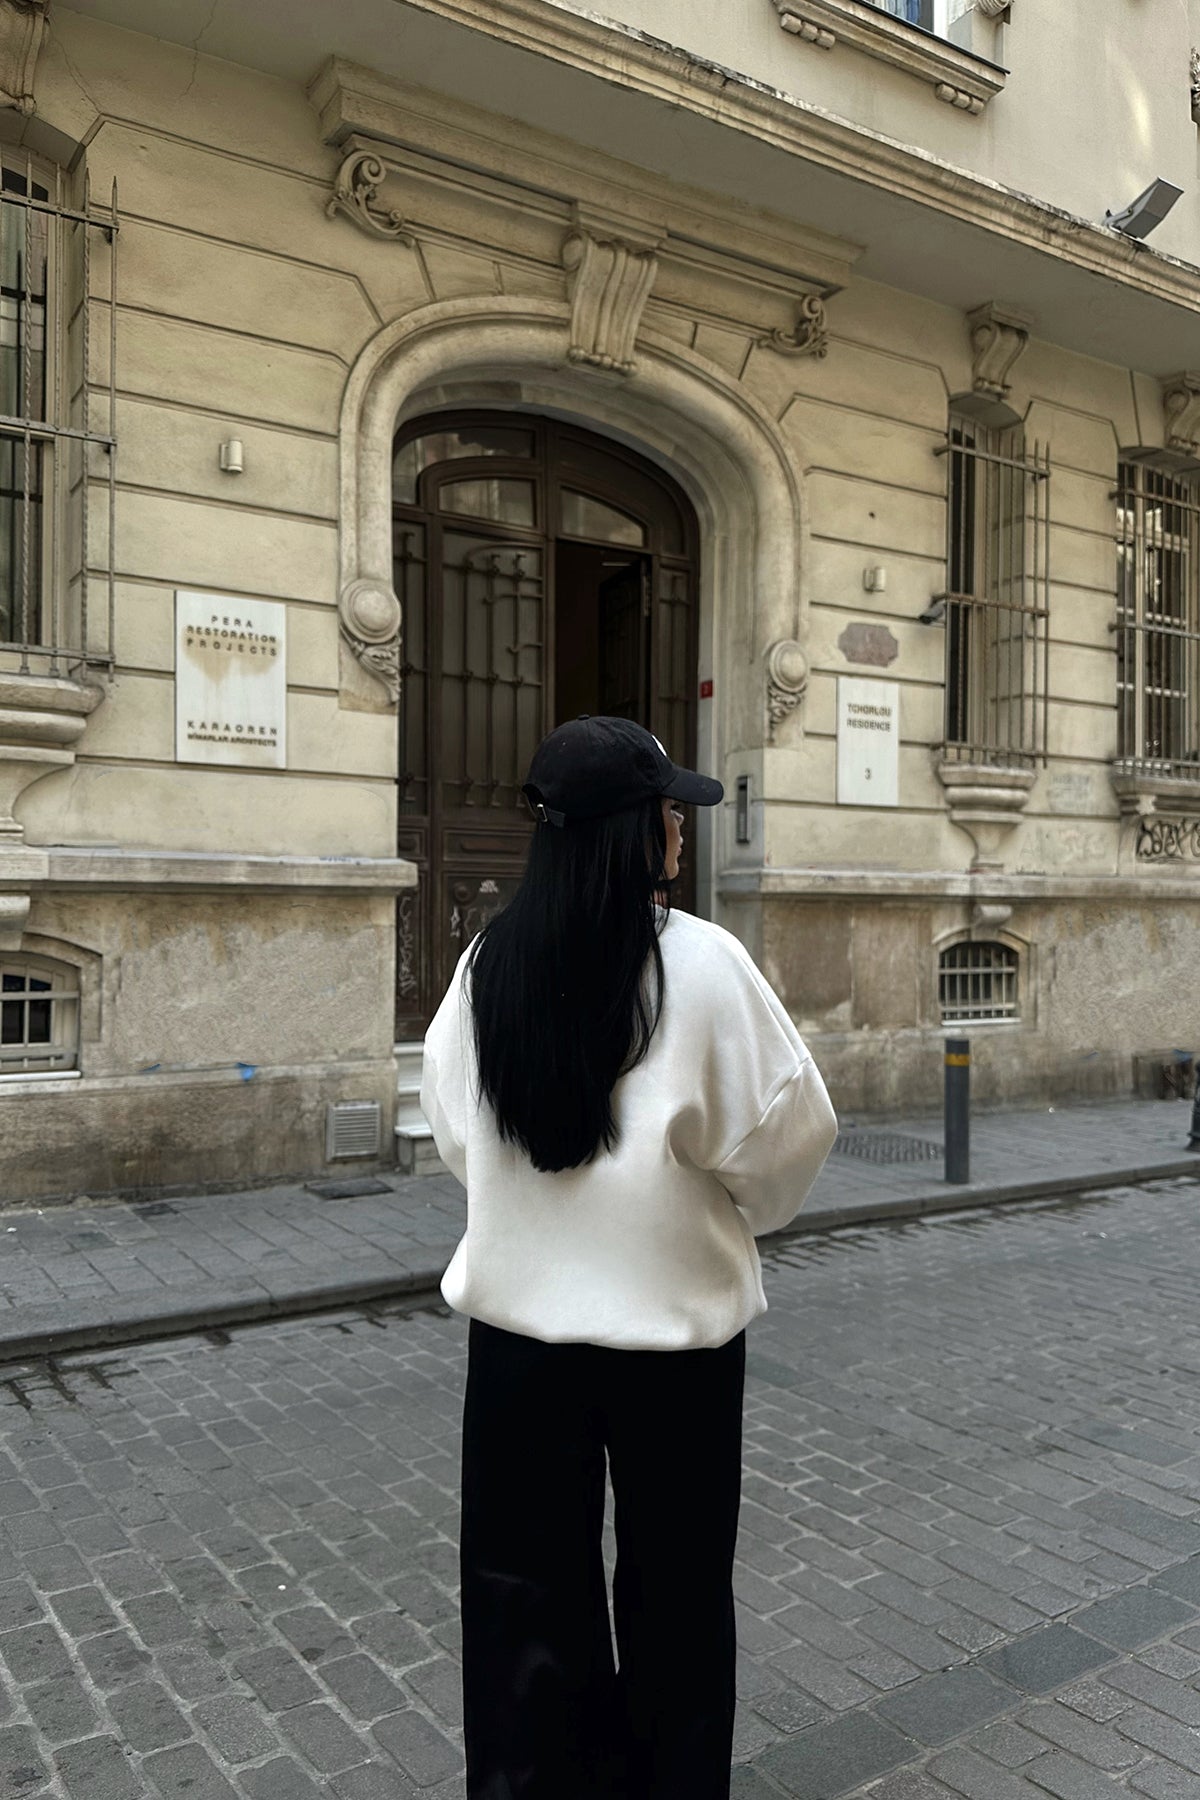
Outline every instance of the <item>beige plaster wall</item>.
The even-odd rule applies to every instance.
[[[1194,190],[1196,171],[1196,127],[1190,116],[1188,66],[1200,19],[1195,2],[1149,5],[1143,0],[1014,0],[1009,23],[1000,27],[977,14],[964,41],[1010,70],[1006,86],[977,117],[937,101],[931,85],[844,44],[828,52],[782,29],[772,0],[609,0],[604,13],[717,64],[733,68],[829,112],[1093,221],[1133,199],[1157,175]],[[1186,197],[1153,236],[1156,249],[1200,261],[1200,219]]]
[[[957,1027],[972,1043],[972,1103],[985,1107],[1122,1095],[1133,1091],[1133,1057],[1176,1049],[1200,1051],[1194,947],[1200,916],[1200,894],[1195,902],[1038,900],[1015,902],[1000,935],[1020,951],[1020,1020]],[[943,1032],[937,1010],[937,951],[971,929],[969,904],[916,899],[767,900],[762,903],[762,965],[784,996],[842,1111],[897,1113],[941,1104]]]

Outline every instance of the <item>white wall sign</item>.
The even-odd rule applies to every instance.
[[[286,606],[279,602],[239,599],[218,594],[176,590],[176,760],[181,761],[286,768]]]
[[[850,677],[839,677],[837,707],[837,802],[843,805],[898,806],[899,683]]]

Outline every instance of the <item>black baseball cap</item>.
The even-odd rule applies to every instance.
[[[677,766],[654,735],[636,722],[616,717],[582,715],[549,733],[535,751],[523,790],[537,819],[559,827],[574,821],[600,817],[631,808],[652,797],[667,796],[691,804],[709,806],[720,803],[725,792],[720,781]]]

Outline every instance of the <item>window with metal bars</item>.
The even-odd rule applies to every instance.
[[[112,662],[115,376],[116,188],[107,209],[93,208],[86,173],[77,182],[57,167],[41,165],[18,152],[0,150],[0,669],[60,675],[74,673],[86,663]],[[97,380],[92,341],[101,322],[107,339],[104,378]],[[103,588],[103,605],[94,605],[97,576]],[[99,530],[93,514],[98,496],[103,510]]]
[[[21,958],[0,959],[0,1077],[72,1070],[77,1066],[79,993],[77,971],[44,959]]]
[[[938,968],[938,994],[942,1024],[956,1024],[1014,1019],[1019,1016],[1019,958],[1016,950],[1000,941],[965,941],[953,945],[940,952]]]
[[[1119,467],[1117,499],[1117,618],[1118,769],[1122,773],[1200,779],[1200,480],[1155,469],[1141,462],[1125,461]]]
[[[945,753],[950,760],[1004,766],[1027,766],[1044,759],[1048,642],[1049,526],[1049,455],[1044,447],[1027,448],[1021,428],[993,429],[966,418],[952,418],[945,444],[937,451],[948,458],[947,590],[942,596],[946,633],[945,674]]]

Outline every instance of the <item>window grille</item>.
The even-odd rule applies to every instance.
[[[115,505],[115,311],[117,200],[115,183],[108,209],[93,208],[86,173],[73,196],[64,173],[3,148],[0,152],[0,668],[58,676],[73,674],[88,663],[111,665],[113,634],[113,524]],[[94,340],[102,323],[107,341],[103,376],[94,368]],[[102,495],[103,523],[93,517],[97,487]],[[96,575],[102,584],[102,606],[95,605]]]
[[[1027,450],[1019,427],[996,431],[964,418],[953,423],[938,453],[948,457],[948,499],[947,592],[939,597],[945,608],[945,753],[950,760],[1006,766],[1029,766],[1044,759],[1046,734],[1049,560],[1049,454],[1041,445]]]
[[[24,958],[0,961],[0,1076],[69,1070],[77,1067],[79,990],[75,971],[62,965]]]
[[[1018,1017],[1018,955],[1014,949],[1002,943],[967,941],[950,946],[939,955],[939,1002],[942,1024],[952,1024],[1008,1019]]]
[[[1200,778],[1200,485],[1195,477],[1179,477],[1135,461],[1120,464],[1117,497],[1117,616],[1116,620],[1119,772]]]

